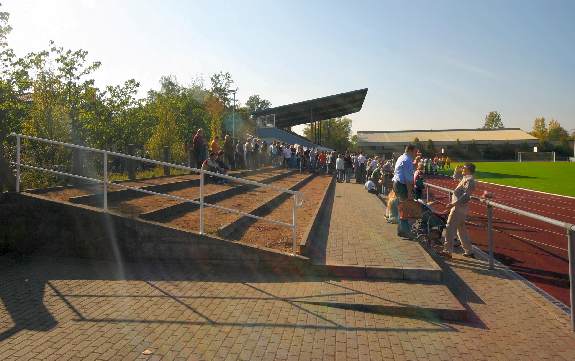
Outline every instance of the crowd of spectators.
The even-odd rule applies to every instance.
[[[275,166],[323,174],[330,174],[337,177],[337,181],[349,183],[353,180],[364,185],[367,191],[376,194],[387,194],[392,188],[392,179],[394,172],[395,158],[387,159],[378,155],[367,156],[362,152],[340,152],[330,151],[323,148],[316,148],[276,141],[269,142],[248,134],[244,139],[233,139],[227,134],[222,142],[219,136],[215,136],[209,144],[204,138],[203,130],[199,128],[192,142],[190,152],[190,164],[200,168],[224,174],[233,169],[256,169],[266,166]],[[423,157],[418,153],[413,161],[416,168],[414,181],[415,193],[420,199],[423,191],[423,180],[425,175],[432,175],[451,167],[451,161],[448,156]]]
[[[232,169],[256,169],[266,166],[272,166],[314,173],[332,175],[336,177],[338,182],[350,183],[353,178],[356,183],[362,184],[369,193],[388,195],[388,216],[397,220],[399,236],[409,237],[410,229],[408,220],[398,214],[397,207],[407,201],[421,200],[425,189],[425,175],[436,175],[441,171],[451,168],[451,159],[445,155],[425,157],[412,145],[407,145],[405,153],[396,158],[386,159],[377,155],[367,156],[362,152],[351,152],[347,151],[340,153],[323,149],[275,141],[269,142],[249,135],[243,140],[233,140],[228,134],[221,143],[216,135],[208,145],[204,138],[202,129],[198,129],[191,146],[191,164],[196,164],[198,168],[216,173],[225,174]],[[473,256],[470,241],[465,228],[465,221],[467,213],[467,204],[475,185],[473,177],[475,166],[470,163],[455,169],[453,176],[459,183],[454,191],[452,202],[447,204],[449,215],[446,226],[446,237],[443,255],[450,258],[453,247],[453,239],[457,233],[461,241],[466,256]],[[222,183],[226,180],[209,177],[216,182]]]
[[[275,166],[322,174],[335,174],[337,154],[324,148],[305,147],[301,145],[275,141],[269,142],[247,134],[244,139],[232,139],[229,135],[225,136],[222,144],[219,136],[215,136],[209,144],[204,138],[203,129],[198,129],[191,143],[189,150],[189,164],[210,171],[224,174],[233,169],[256,169],[266,166]],[[348,167],[353,168],[350,157]],[[348,171],[348,180],[352,172]]]

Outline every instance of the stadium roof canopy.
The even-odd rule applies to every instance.
[[[380,145],[394,143],[408,144],[418,138],[421,143],[431,140],[437,144],[445,144],[454,143],[458,140],[462,143],[470,143],[474,141],[477,143],[497,143],[506,142],[513,143],[532,142],[538,140],[528,133],[518,128],[504,128],[500,129],[457,129],[435,130],[417,130],[395,131],[357,131],[359,145]]]
[[[253,117],[270,116],[275,115],[275,127],[282,128],[303,124],[344,116],[361,110],[368,88],[362,89],[324,97],[276,107],[263,110],[252,113]]]

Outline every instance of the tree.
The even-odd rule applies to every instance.
[[[499,112],[495,111],[491,111],[485,118],[483,129],[499,129],[504,128],[501,115]]]
[[[429,139],[428,139],[426,148],[426,152],[427,152],[429,156],[433,156],[437,153],[436,152],[435,146],[433,140]]]
[[[205,106],[206,110],[209,115],[210,119],[210,131],[212,139],[216,136],[221,136],[222,130],[222,123],[224,111],[224,104],[219,98],[211,94],[206,97]]]
[[[559,122],[554,119],[553,119],[549,122],[548,131],[548,135],[547,139],[551,141],[560,141],[564,139],[567,139],[569,136],[568,132],[563,128]]]
[[[251,113],[258,111],[267,109],[271,107],[271,102],[267,100],[262,98],[258,95],[254,95],[250,96],[246,102],[246,106],[249,110],[250,114]]]
[[[359,151],[358,140],[358,136],[359,135],[355,134],[351,136],[350,140],[350,144],[348,148],[349,151],[351,152],[355,152]]]
[[[322,145],[340,151],[344,151],[350,147],[351,135],[351,130],[352,120],[344,117],[345,118],[337,118],[325,120],[321,122]],[[308,124],[304,129],[304,136],[309,139],[313,138],[311,125]]]
[[[539,139],[540,140],[544,140],[546,139],[548,135],[548,131],[546,123],[546,119],[543,117],[539,117],[534,120],[533,130],[529,133],[533,136]]]
[[[108,86],[103,90],[93,87],[87,96],[86,106],[80,117],[82,126],[85,131],[85,139],[89,145],[98,148],[113,149],[119,151],[126,151],[128,144],[145,144],[151,135],[151,131],[156,124],[150,116],[145,116],[142,111],[143,100],[136,98],[140,84],[131,78],[120,85]]]
[[[177,98],[168,96],[168,94],[160,93],[153,104],[154,115],[158,118],[158,123],[146,145],[146,149],[150,152],[153,158],[161,159],[164,146],[169,148],[172,159],[184,159],[184,145],[179,134],[177,121],[178,117],[178,113]]]
[[[0,193],[5,187],[12,190],[15,184],[9,164],[5,159],[5,155],[6,137],[10,132],[18,130],[20,121],[26,110],[24,105],[20,100],[22,94],[19,90],[18,83],[15,79],[16,72],[12,71],[15,57],[13,51],[9,48],[6,40],[9,33],[12,29],[8,22],[9,20],[9,13],[0,11],[0,63],[1,69],[0,76]]]
[[[424,152],[424,148],[422,143],[421,142],[418,137],[415,137],[413,143],[413,144],[416,148],[418,150],[422,152]]]
[[[230,93],[234,82],[229,72],[225,72],[220,71],[220,72],[214,74],[210,77],[211,83],[211,88],[210,90],[213,95],[218,98],[225,108],[230,107],[231,103]]]

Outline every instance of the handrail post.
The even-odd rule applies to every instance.
[[[295,256],[297,254],[296,237],[297,239],[296,224],[296,216],[297,200],[297,196],[295,193],[293,196],[293,200],[292,221],[293,226],[292,231],[292,251]]]
[[[107,211],[108,209],[108,197],[107,199],[108,193],[108,166],[107,168],[108,162],[108,155],[106,151],[104,151],[103,156],[103,176],[104,180],[103,187],[103,209]]]
[[[136,165],[134,160],[128,158],[126,163],[127,167],[128,179],[131,180],[135,180],[136,178]],[[135,145],[133,144],[129,144],[127,145],[127,149],[128,155],[134,156],[135,154]]]
[[[203,170],[200,170],[200,234],[203,235],[204,233],[204,185],[205,179],[204,181],[205,176]]]
[[[170,147],[166,146],[164,146],[163,149],[163,161],[167,163],[171,162],[170,161]],[[163,175],[165,176],[169,176],[170,174],[170,167],[166,166],[164,166],[163,169]]]
[[[575,232],[572,228],[567,229],[568,245],[569,267],[570,296],[571,308],[570,306],[571,325],[572,331],[575,331],[575,316],[574,312],[575,292],[575,238]]]
[[[489,263],[489,269],[492,270],[494,269],[494,251],[493,228],[493,206],[488,203],[487,208],[487,235],[488,241]]]
[[[20,191],[21,166],[20,168],[21,161],[21,139],[20,134],[16,135],[16,161],[17,165],[16,170],[16,192],[19,193]]]

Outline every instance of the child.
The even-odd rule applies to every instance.
[[[460,181],[463,177],[463,166],[461,165],[459,165],[455,168],[454,173],[452,178],[457,181]]]

